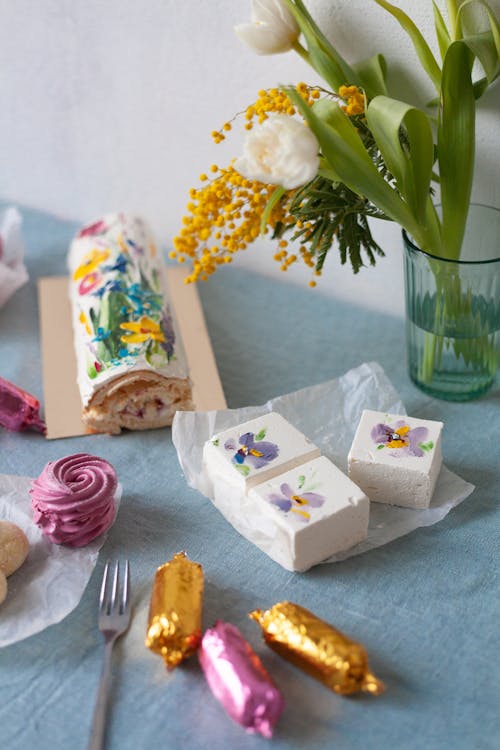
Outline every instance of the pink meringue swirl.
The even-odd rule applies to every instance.
[[[79,547],[85,546],[108,529],[113,523],[115,512],[114,498],[117,487],[117,475],[112,465],[104,459],[83,453],[68,456],[47,464],[38,478],[32,481],[30,491],[34,521],[53,543]]]

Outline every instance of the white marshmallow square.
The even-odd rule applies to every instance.
[[[442,462],[441,439],[443,424],[440,422],[368,410],[364,409],[348,457],[348,476],[364,491],[371,501],[417,509],[427,508],[430,504]]]
[[[213,483],[218,479],[223,479],[225,483],[245,491],[257,484],[320,455],[319,449],[298,430],[279,414],[272,412],[214,435],[204,446],[203,461],[206,472]]]
[[[260,517],[262,526],[273,524],[272,543],[262,547],[258,538],[254,540],[269,556],[288,570],[303,571],[337,553],[348,549],[367,537],[369,516],[369,500],[363,492],[326,457],[321,456],[259,485],[250,490],[245,505],[245,513]]]

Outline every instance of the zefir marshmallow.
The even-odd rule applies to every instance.
[[[218,479],[222,479],[226,485],[246,491],[257,484],[320,455],[319,449],[305,436],[278,413],[272,412],[214,435],[204,446],[203,460],[206,471],[211,481],[215,483]]]
[[[417,509],[427,508],[430,504],[442,463],[441,438],[443,426],[441,422],[420,419],[368,410],[364,409],[348,457],[348,472],[351,479],[362,488],[371,501]]]
[[[369,518],[369,501],[364,492],[327,458],[321,456],[261,484],[249,491],[246,512],[261,516],[264,527],[273,524],[274,534],[272,545],[265,550],[269,556],[288,570],[303,571],[337,553],[348,549],[366,538]]]

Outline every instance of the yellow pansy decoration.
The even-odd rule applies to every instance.
[[[73,279],[76,281],[82,278],[88,274],[96,270],[100,265],[102,263],[107,260],[110,254],[110,250],[93,249],[83,258],[82,263],[78,266],[73,275]]]
[[[405,425],[394,431],[393,438],[386,445],[390,448],[401,448],[405,447],[409,445],[409,441],[404,439],[410,429],[409,426]]]
[[[120,328],[130,332],[121,337],[121,341],[126,344],[131,344],[142,343],[150,339],[162,342],[166,340],[159,324],[147,316],[143,316],[139,321],[126,322],[120,324]]]

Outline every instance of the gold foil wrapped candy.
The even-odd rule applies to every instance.
[[[281,656],[324,684],[337,694],[348,695],[361,690],[376,695],[380,694],[386,688],[369,670],[366,651],[362,645],[353,641],[306,609],[296,604],[284,601],[276,604],[268,611],[256,610],[248,615],[261,625],[265,642]]]
[[[183,552],[175,555],[172,560],[159,567],[155,576],[151,598],[146,639],[146,646],[154,652],[162,656],[168,669],[172,669],[196,651],[201,641],[201,630],[203,583],[203,570],[201,564],[190,561]]]

